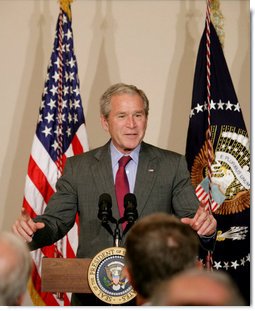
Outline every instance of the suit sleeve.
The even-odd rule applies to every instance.
[[[199,201],[195,193],[193,185],[191,183],[190,176],[189,172],[187,168],[187,164],[184,156],[179,156],[179,160],[176,164],[176,168],[173,186],[172,193],[172,203],[175,214],[179,217],[192,217],[194,216],[199,205]]]
[[[59,179],[56,185],[56,192],[52,195],[43,215],[38,216],[33,220],[36,222],[42,222],[46,225],[44,228],[37,231],[34,236],[32,242],[28,244],[30,250],[34,250],[41,247],[53,244],[60,239],[65,236],[74,224],[77,210],[77,202],[78,202],[75,184],[73,178],[71,161],[67,159],[65,167],[63,176]]]
[[[184,156],[181,156],[177,170],[175,179],[175,183],[173,194],[173,202],[174,210],[177,215],[183,215],[180,217],[192,217],[194,216],[199,205],[199,201],[195,193],[194,187],[191,183],[189,171],[188,172],[186,161]],[[208,236],[199,236],[200,243],[202,247],[206,250],[213,251],[215,246],[216,236],[216,231],[212,236],[206,237]]]

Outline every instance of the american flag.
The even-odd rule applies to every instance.
[[[85,121],[79,87],[78,71],[76,57],[74,53],[72,28],[70,19],[64,10],[60,9],[59,15],[56,28],[56,33],[53,49],[47,71],[47,75],[44,87],[36,131],[33,142],[32,149],[29,161],[24,194],[23,206],[29,213],[31,217],[42,214],[50,198],[55,191],[55,185],[58,178],[60,177],[67,157],[84,152],[88,150],[88,146]],[[75,257],[78,240],[78,217],[75,225],[64,238],[53,245],[31,252],[34,264],[31,281],[29,285],[29,289],[32,300],[35,305],[70,305],[70,294],[63,294],[41,293],[41,260],[43,256],[52,257]]]

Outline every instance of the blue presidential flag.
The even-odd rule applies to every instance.
[[[211,73],[210,86],[210,108],[211,138],[213,146],[213,161],[211,167],[211,190],[212,196],[211,205],[212,211],[218,223],[216,245],[213,254],[213,270],[223,270],[229,273],[237,284],[246,301],[250,304],[250,151],[249,140],[242,113],[219,39],[212,23],[210,23],[210,69]],[[207,149],[206,141],[208,126],[207,79],[206,58],[207,54],[206,43],[206,26],[200,42],[195,71],[192,99],[186,147],[186,156],[193,186],[200,201],[204,200],[208,202],[209,183],[208,174]],[[201,250],[202,261],[204,255]]]

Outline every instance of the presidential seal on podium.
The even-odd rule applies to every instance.
[[[125,248],[119,247],[111,247],[103,250],[96,255],[92,260],[89,266],[88,271],[88,283],[90,287],[92,292],[101,300],[109,304],[118,305],[126,303],[135,297],[136,293],[133,289],[125,275],[124,266],[125,266],[124,262]]]

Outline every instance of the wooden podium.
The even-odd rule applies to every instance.
[[[87,274],[91,259],[75,258],[50,258],[44,257],[42,260],[42,272],[41,276],[42,280],[42,292],[47,292],[62,293],[66,292],[79,293],[92,293],[88,283]]]

